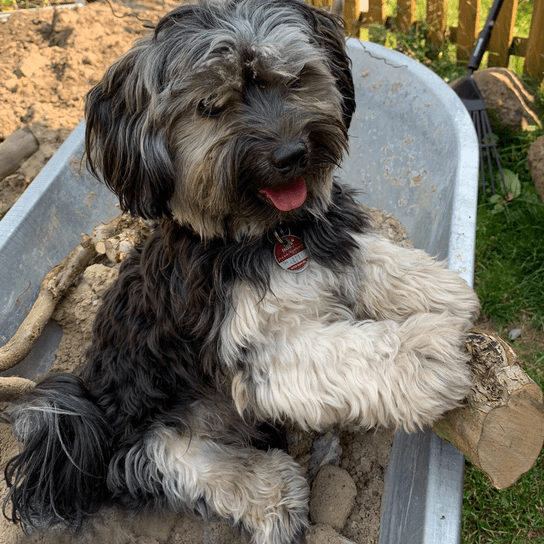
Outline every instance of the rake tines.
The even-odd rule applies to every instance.
[[[497,164],[503,187],[506,194],[506,185],[497,148],[483,97],[471,73],[478,69],[485,51],[489,43],[492,31],[504,0],[494,0],[485,23],[467,65],[468,73],[456,83],[451,86],[458,95],[471,115],[479,140],[480,162],[480,176],[484,195],[486,191],[485,180],[485,167],[486,163],[489,170],[492,192],[495,193],[495,187],[493,171],[493,158]]]
[[[475,110],[470,112],[471,117],[475,126],[479,142],[480,156],[480,177],[482,185],[482,189],[484,194],[486,193],[485,175],[485,166],[487,165],[490,177],[492,194],[496,193],[493,160],[498,170],[504,192],[507,193],[504,176],[502,169],[494,134],[491,127],[489,117],[486,110],[482,110]]]
[[[502,183],[503,188],[506,194],[506,187],[497,147],[484,100],[471,72],[470,72],[451,87],[461,99],[468,111],[475,127],[479,142],[480,170],[480,177],[483,193],[486,193],[485,173],[486,165],[490,176],[492,193],[495,194],[495,187],[493,162],[496,164]]]

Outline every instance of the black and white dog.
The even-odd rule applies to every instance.
[[[86,99],[86,144],[90,167],[118,195],[122,209],[158,223],[149,240],[123,263],[118,280],[102,299],[83,375],[58,374],[49,376],[10,410],[14,432],[24,447],[5,469],[10,490],[5,509],[11,518],[38,529],[61,523],[75,528],[107,502],[134,510],[150,506],[222,516],[248,531],[254,544],[287,544],[297,539],[308,523],[308,486],[295,462],[282,449],[256,449],[258,422],[291,420],[308,429],[322,429],[332,424],[351,421],[369,427],[377,424],[410,430],[431,423],[461,402],[472,386],[463,341],[478,310],[478,299],[463,280],[421,251],[400,248],[373,233],[351,190],[332,177],[348,148],[348,129],[355,106],[353,84],[341,25],[335,17],[306,5],[302,0],[223,0],[180,6],[162,19],[151,36],[140,41],[109,69]]]

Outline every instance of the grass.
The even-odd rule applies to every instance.
[[[476,240],[475,288],[482,303],[482,317],[485,325],[507,338],[510,329],[519,328],[524,332],[514,343],[514,348],[528,373],[540,386],[544,386],[544,205],[535,191],[527,165],[527,151],[532,142],[544,134],[544,129],[515,133],[506,130],[495,130],[496,140],[506,177],[508,195],[501,191],[494,195],[480,193],[479,198]],[[489,485],[487,478],[467,461],[464,490],[462,544],[544,544],[544,454],[541,454],[533,468],[508,489],[499,491]],[[427,25],[419,23],[406,34],[399,34],[394,27],[387,29],[377,24],[363,33],[361,39],[369,39],[398,50],[425,64],[448,82],[465,74],[465,66],[457,63],[454,45],[446,43],[437,49],[426,38]],[[528,36],[533,1],[520,1],[514,36]],[[544,92],[538,81],[523,79],[535,96],[543,112]],[[448,26],[457,25],[457,1],[448,3]],[[524,60],[514,58],[509,67],[520,75]],[[492,0],[482,0],[481,26],[484,22]],[[394,18],[394,0],[390,0],[388,15]],[[423,3],[418,0],[418,13],[424,13]],[[481,68],[486,66],[485,56]]]
[[[477,221],[475,287],[482,303],[482,313],[490,326],[505,337],[511,328],[522,328],[531,333],[514,342],[514,347],[530,376],[542,387],[544,383],[544,206],[534,189],[526,162],[527,150],[535,138],[544,134],[543,130],[521,134],[498,133],[498,143],[502,164],[506,171],[509,188],[516,197],[507,203],[504,194],[480,195]],[[501,491],[492,489],[483,475],[468,463],[465,477],[463,519],[463,544],[544,543],[544,455],[541,454],[534,467],[509,489]]]
[[[482,302],[482,311],[485,316],[499,323],[513,322],[523,313],[531,315],[535,327],[542,329],[544,322],[544,207],[534,188],[526,162],[527,149],[539,132],[531,134],[512,135],[505,140],[499,136],[500,154],[510,194],[515,198],[506,203],[506,196],[502,192],[495,195],[481,195],[478,210],[476,249],[476,288]]]

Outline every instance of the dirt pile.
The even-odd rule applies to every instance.
[[[1,143],[18,128],[28,126],[39,142],[39,150],[20,166],[17,172],[0,181],[0,214],[9,208],[82,119],[85,95],[100,79],[106,69],[138,39],[150,32],[143,24],[153,24],[176,3],[156,2],[156,9],[150,10],[148,6],[138,6],[138,10],[127,5],[94,3],[72,9],[51,9],[29,12],[20,11],[12,13],[5,23],[0,23],[0,139]]]

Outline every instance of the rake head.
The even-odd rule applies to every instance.
[[[490,176],[492,193],[495,194],[494,170],[494,162],[497,167],[504,191],[507,192],[499,155],[486,107],[483,97],[471,73],[469,73],[452,86],[452,88],[460,98],[467,109],[471,117],[476,130],[479,142],[480,172],[480,178],[484,194],[486,193],[485,172],[487,166]]]

